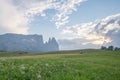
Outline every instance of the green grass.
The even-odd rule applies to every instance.
[[[14,51],[14,53],[10,55],[9,52],[4,52],[4,55],[3,54],[3,52],[0,53],[0,57],[1,55],[3,56],[5,56],[0,58],[0,80],[120,80],[120,51],[110,51],[92,50],[78,50],[74,51],[66,51],[54,52],[42,54],[36,54],[34,55],[30,53],[20,56],[16,53]]]

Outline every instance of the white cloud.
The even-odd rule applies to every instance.
[[[115,39],[112,38],[113,34],[119,35],[117,34],[120,33],[120,14],[116,14],[116,15],[109,16],[101,20],[96,22],[95,20],[95,22],[85,23],[78,24],[70,27],[67,27],[64,31],[63,29],[62,34],[74,34],[74,35],[78,37],[76,38],[81,38],[86,40],[87,41],[83,42],[82,41],[83,45],[86,45],[90,43],[96,45],[101,45],[107,43],[113,42]],[[109,35],[110,34],[112,35]],[[74,39],[74,36],[73,37]]]
[[[10,0],[0,0],[0,28],[7,31],[7,32],[20,33],[28,33],[27,30],[28,30],[27,25],[27,21],[28,19],[24,17],[24,14],[20,12],[22,11],[18,11],[16,6],[14,6]]]
[[[73,39],[62,39],[58,41],[60,45],[59,45],[61,50],[67,50],[80,49],[93,48],[99,48],[100,46],[99,45],[95,45],[90,43],[89,40],[87,40],[83,38],[75,38]]]
[[[73,12],[73,11],[77,11],[76,5],[78,5],[83,2],[87,0],[62,0],[57,4],[59,4],[61,5],[55,8],[59,11],[58,12],[53,18],[52,21],[55,22],[55,23],[57,27],[58,28],[65,25],[65,24],[69,22],[69,16],[67,16]]]
[[[86,0],[0,0],[0,28],[4,30],[6,30],[6,32],[10,32],[17,33],[27,34],[28,33],[28,29],[29,29],[28,25],[33,19],[35,15],[39,15],[44,17],[47,16],[45,12],[44,11],[48,9],[53,9],[57,11],[56,15],[54,15],[52,19],[49,21],[52,21],[56,26],[58,28],[65,25],[65,24],[69,22],[69,14],[73,13],[72,12],[77,10],[76,5],[80,4],[82,2]]]

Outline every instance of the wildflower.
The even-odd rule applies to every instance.
[[[40,74],[36,77],[41,78],[42,76]]]
[[[23,69],[24,71],[25,67],[22,63],[21,68],[22,69]]]
[[[21,71],[21,74],[25,74],[25,71]]]
[[[45,66],[49,66],[50,65],[46,63]]]

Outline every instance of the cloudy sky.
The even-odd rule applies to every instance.
[[[58,40],[60,47],[60,49],[74,49],[93,48],[98,48],[102,45],[114,45],[120,47],[120,0],[0,0],[0,34],[8,33],[27,34],[39,34],[43,35],[45,42],[50,37],[54,37]]]

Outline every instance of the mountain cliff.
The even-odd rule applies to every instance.
[[[44,43],[43,40],[43,39],[42,35],[35,35],[37,34],[33,35],[29,35],[15,34],[3,34],[5,35],[0,35],[0,51],[19,51],[34,52],[44,52],[53,51],[57,51],[59,50],[59,46],[55,38],[49,38],[48,42]]]

